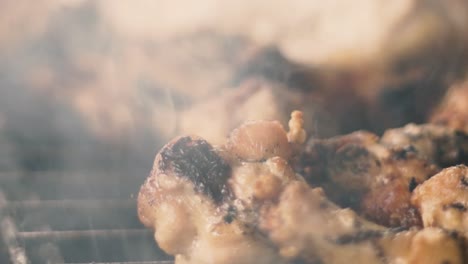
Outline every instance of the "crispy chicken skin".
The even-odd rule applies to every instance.
[[[422,225],[420,216],[415,207],[410,201],[412,192],[417,186],[437,173],[441,168],[455,164],[468,162],[468,137],[465,133],[446,127],[432,124],[422,125],[410,124],[402,128],[390,129],[380,138],[372,133],[361,131],[328,139],[311,139],[302,154],[296,170],[302,174],[310,184],[323,187],[330,199],[342,206],[351,207],[367,218],[379,224],[391,227],[403,226],[408,227]]]
[[[412,198],[413,205],[417,206],[422,216],[423,223],[425,227],[431,227],[435,226],[468,234],[468,169],[465,165],[460,165],[445,169],[415,189]]]
[[[346,135],[324,140],[312,139],[308,144],[300,159],[297,169],[313,185],[322,186],[329,197],[334,201],[342,206],[349,206],[371,220],[382,225],[398,227],[403,226],[408,227],[421,225],[419,215],[410,202],[411,192],[418,185],[439,171],[436,165],[418,157],[414,152],[414,148],[407,148],[396,150],[387,147],[381,144],[377,136],[368,132],[360,131]]]
[[[155,238],[159,246],[168,253],[176,256],[176,263],[234,263],[286,263],[278,255],[271,244],[257,232],[240,221],[230,217],[230,208],[224,206],[223,200],[228,199],[230,195],[226,185],[232,169],[215,151],[206,141],[196,137],[180,137],[171,142],[162,149],[157,156],[150,176],[141,189],[138,199],[138,214],[142,222],[147,226],[155,230]]]
[[[468,162],[468,136],[464,133],[445,126],[430,124],[421,125],[409,124],[401,128],[387,130],[382,137],[381,143],[389,147],[398,150],[404,149],[409,147],[413,148],[416,155],[422,158],[435,163],[442,167],[450,166],[462,163]]]
[[[312,188],[299,181],[295,181],[288,184],[281,194],[278,203],[270,207],[262,217],[261,227],[269,234],[271,239],[278,247],[282,255],[291,259],[299,259],[306,263],[358,263],[445,263],[463,263],[461,243],[458,238],[451,237],[447,232],[436,228],[427,228],[419,231],[414,230],[399,232],[395,230],[382,228],[359,217],[351,209],[341,209],[326,199],[323,192],[320,188]]]
[[[249,122],[234,130],[224,145],[215,148],[204,140],[194,136],[176,138],[165,146],[156,157],[153,170],[141,189],[138,198],[138,215],[144,224],[155,231],[155,238],[160,247],[168,253],[174,255],[177,264],[194,263],[327,263],[334,264],[347,263],[351,260],[356,263],[463,263],[462,249],[459,239],[437,228],[403,231],[387,228],[373,223],[357,215],[353,210],[341,208],[327,198],[322,188],[312,186],[293,170],[293,164],[298,163],[301,144],[306,141],[301,112],[293,112],[288,134],[278,122],[270,121]],[[365,136],[353,140],[364,142],[370,140]]]

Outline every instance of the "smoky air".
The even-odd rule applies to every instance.
[[[2,0],[0,4],[0,209],[1,233],[16,234],[0,243],[0,260],[14,258],[21,264],[23,257],[31,263],[62,262],[77,263],[170,260],[170,256],[156,248],[152,234],[145,231],[136,214],[136,201],[140,187],[152,170],[155,154],[175,136],[198,136],[214,147],[222,145],[232,129],[249,120],[276,120],[286,127],[291,111],[303,111],[307,135],[316,138],[327,138],[365,129],[379,135],[388,129],[412,123],[446,122],[451,113],[433,117],[434,109],[443,106],[454,85],[462,82],[466,76],[468,57],[468,4],[461,1],[454,2],[361,0],[351,2],[343,0],[323,1],[252,1],[204,0],[200,1],[144,0],[126,1],[92,0]],[[208,179],[224,174],[225,166],[214,168],[207,162],[195,168],[197,173],[211,170]],[[211,182],[202,182],[200,190],[216,197],[222,188]],[[188,160],[182,167],[190,167],[197,157],[186,157],[183,148],[177,155]],[[466,152],[452,154],[466,158]],[[83,252],[73,250],[82,246]]]

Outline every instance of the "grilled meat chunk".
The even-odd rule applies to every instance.
[[[463,233],[468,234],[468,166],[460,165],[445,169],[415,189],[412,198],[412,202],[418,208],[421,213],[424,226],[429,227],[437,226],[449,230],[457,231]]]
[[[292,169],[298,160],[299,146],[306,140],[301,112],[294,112],[289,125],[289,134],[277,121],[248,122],[232,132],[225,145],[214,147],[202,139],[194,136],[178,138],[168,144],[158,153],[150,176],[142,187],[138,199],[138,215],[145,225],[155,230],[155,239],[163,250],[176,256],[176,264],[187,263],[349,263],[350,259],[359,263],[455,263],[462,263],[463,249],[460,239],[438,228],[415,229],[407,231],[387,228],[373,223],[357,215],[353,210],[341,208],[327,198],[323,189],[314,187]],[[370,134],[357,134],[346,138],[347,142],[360,143],[368,147],[376,144],[376,138]],[[372,149],[368,154],[382,159],[387,151]],[[349,188],[360,189],[359,183]]]
[[[393,263],[464,263],[460,238],[452,237],[449,233],[437,228],[427,228],[419,231],[413,230],[398,232],[398,230],[384,229],[361,218],[349,209],[342,209],[327,200],[321,188],[312,188],[299,181],[294,181],[287,185],[281,194],[278,202],[269,208],[261,218],[261,228],[269,234],[271,239],[279,248],[279,252],[286,258],[303,261],[302,263],[328,263],[336,264],[341,263]]]
[[[421,225],[419,215],[410,202],[411,192],[417,185],[423,182],[439,170],[436,165],[421,158],[416,155],[413,148],[408,148],[395,150],[382,145],[377,136],[368,132],[361,131],[325,140],[313,139],[309,142],[299,162],[298,169],[311,184],[323,187],[331,199],[342,206],[349,206],[368,218],[382,225],[395,227],[402,226],[408,227]]]
[[[176,263],[195,263],[199,264],[210,263],[286,263],[278,254],[272,245],[260,234],[232,216],[233,208],[222,202],[230,198],[230,192],[227,186],[227,181],[231,174],[231,168],[220,156],[208,142],[196,137],[182,137],[174,140],[164,147],[157,156],[150,176],[141,189],[138,199],[138,214],[142,222],[147,226],[155,230],[155,238],[161,248],[168,253],[176,256]]]
[[[361,131],[329,139],[311,139],[300,159],[297,169],[312,185],[322,186],[331,199],[342,206],[350,206],[369,219],[386,226],[402,226],[409,227],[422,225],[420,216],[415,207],[410,201],[413,189],[438,172],[440,167],[468,162],[468,136],[464,133],[450,128],[432,124],[422,125],[410,124],[402,128],[388,130],[380,139],[376,135]]]
[[[256,218],[251,206],[246,206],[250,199],[275,196],[278,189],[279,179],[271,175],[283,175],[288,167],[286,161],[292,153],[288,137],[293,145],[304,141],[304,131],[301,126],[302,113],[295,113],[291,121],[292,132],[288,136],[279,122],[260,121],[256,123],[247,123],[233,132],[225,147],[215,149],[203,139],[195,137],[180,137],[167,144],[157,155],[152,173],[141,189],[138,200],[138,213],[141,220],[146,226],[155,229],[155,239],[163,250],[176,256],[176,263],[287,263],[275,250],[272,244],[254,226]],[[259,164],[245,165],[238,164],[240,160],[256,161],[261,160]],[[295,177],[291,169],[288,177]]]
[[[412,148],[417,156],[435,163],[442,167],[450,166],[468,162],[468,135],[462,132],[444,126],[429,124],[421,125],[409,124],[401,128],[387,130],[382,137],[381,142],[388,147],[400,150],[407,148]]]

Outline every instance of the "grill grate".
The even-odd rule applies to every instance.
[[[37,172],[35,173],[0,173],[0,234],[2,238],[0,248],[0,263],[11,262],[15,264],[32,263],[84,263],[173,264],[172,258],[155,246],[152,232],[141,225],[136,215],[136,201],[132,196],[142,179],[131,179],[127,176],[105,173],[89,173]]]

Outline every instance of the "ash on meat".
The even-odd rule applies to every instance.
[[[217,203],[221,202],[228,192],[227,186],[225,184],[231,173],[231,168],[221,157],[217,155],[210,144],[204,140],[198,139],[194,140],[189,137],[182,137],[171,147],[165,148],[161,153],[161,162],[159,165],[163,171],[171,169],[180,177],[186,177],[194,183],[196,190],[205,194],[212,198]]]

